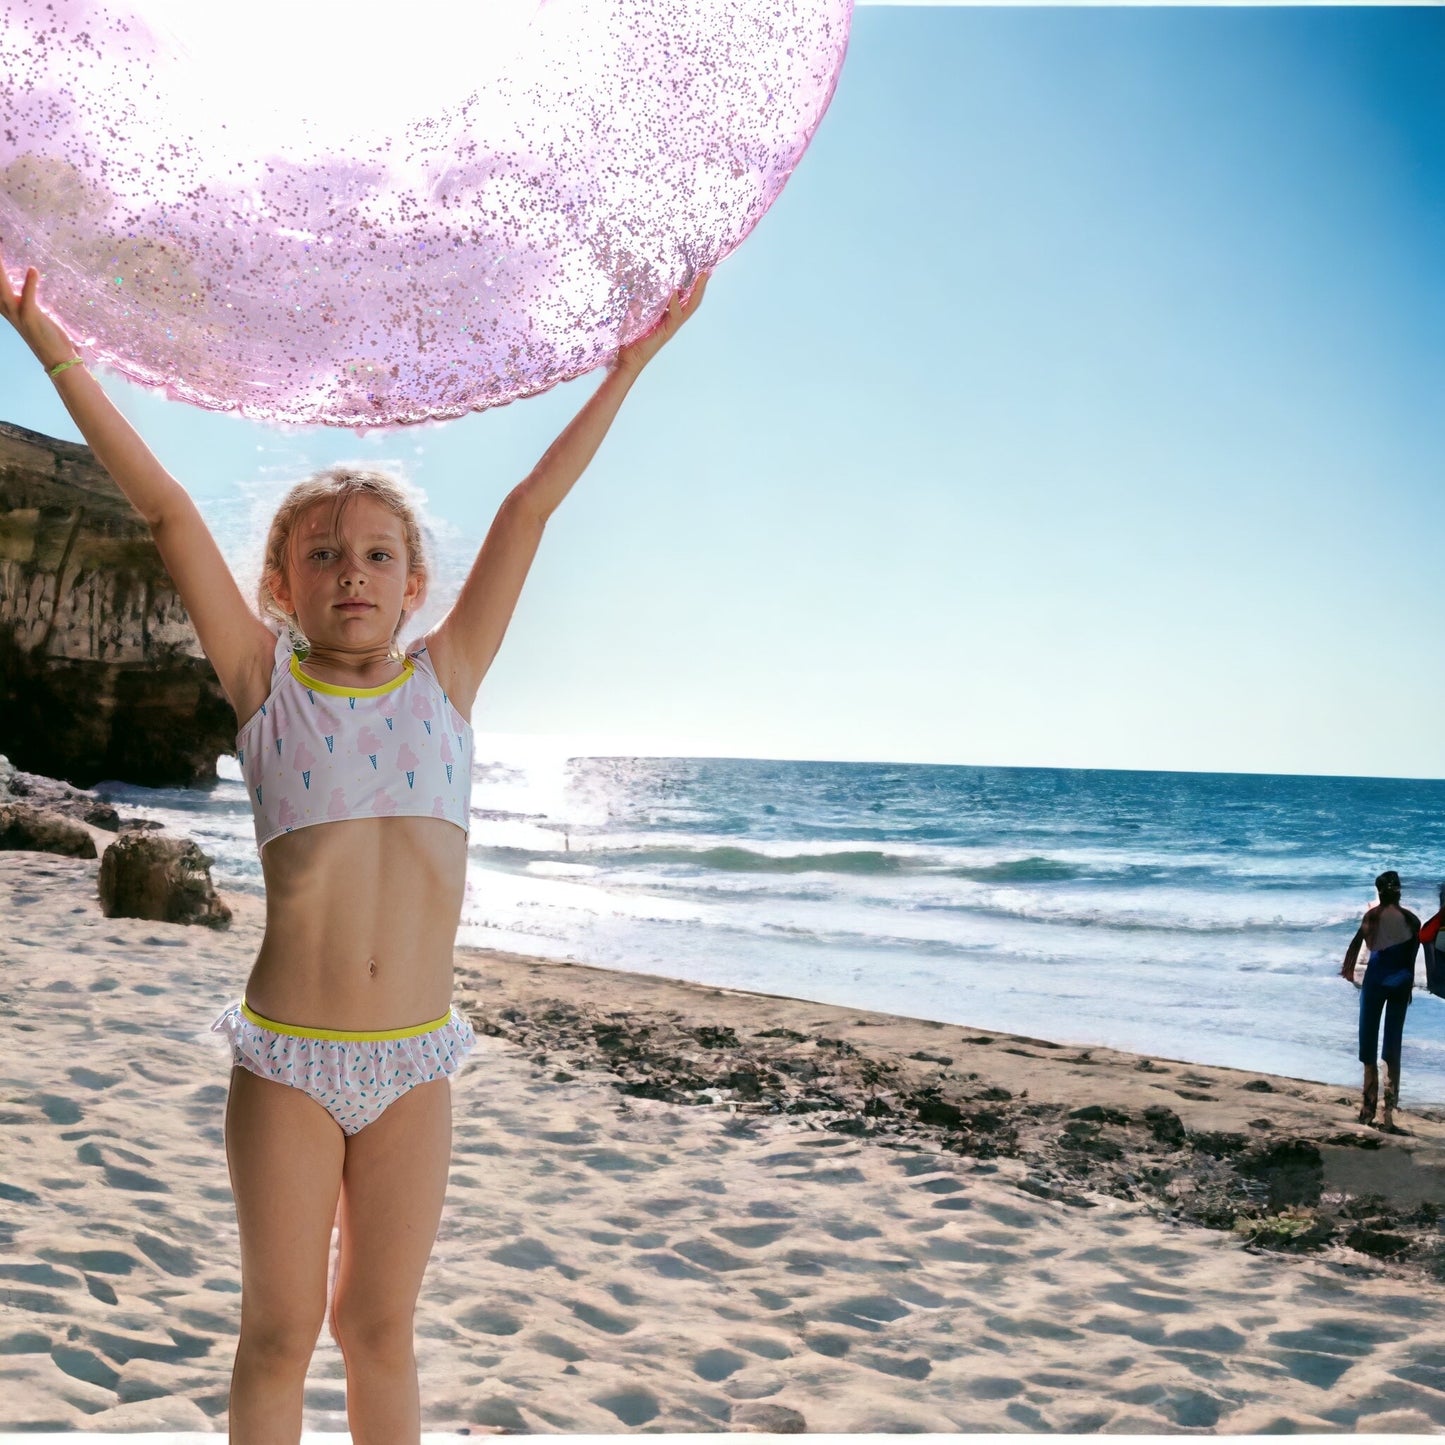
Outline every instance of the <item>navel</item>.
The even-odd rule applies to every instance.
[[[375,976],[377,972],[377,964],[375,958],[368,959],[368,971],[371,976]]]

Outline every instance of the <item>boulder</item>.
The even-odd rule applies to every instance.
[[[215,780],[215,757],[234,751],[235,719],[144,523],[87,448],[0,422],[0,747],[19,767],[87,786],[108,777],[147,786],[191,786]]]
[[[58,812],[24,803],[0,803],[0,849],[42,852],[81,858],[95,858],[97,853],[93,838],[84,826]]]
[[[0,803],[21,801],[36,807],[115,833],[124,827],[160,827],[160,823],[136,818],[121,819],[115,808],[90,790],[80,789],[62,781],[17,769],[4,755],[0,755]]]
[[[123,832],[118,840],[106,848],[99,868],[99,891],[102,910],[106,917],[131,917],[181,924],[199,924],[220,929],[230,926],[231,910],[214,890],[209,870],[211,861],[193,840],[138,830]]]

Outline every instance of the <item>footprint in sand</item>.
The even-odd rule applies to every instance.
[[[572,1363],[590,1358],[587,1352],[564,1338],[548,1332],[542,1332],[533,1336],[530,1341],[532,1347],[544,1354]]]
[[[630,1332],[637,1327],[637,1321],[613,1314],[605,1310],[582,1301],[574,1301],[570,1307],[575,1317],[595,1329],[613,1335],[622,1335]]]
[[[822,1312],[822,1318],[832,1323],[848,1325],[856,1329],[875,1333],[881,1331],[886,1325],[909,1315],[908,1306],[892,1296],[885,1295],[850,1296],[836,1302]]]
[[[776,1311],[788,1308],[793,1302],[792,1297],[764,1288],[753,1288],[752,1293],[766,1309]]]
[[[111,1164],[103,1157],[106,1151],[132,1162],[150,1165],[150,1160],[114,1146],[104,1149],[92,1141],[81,1145],[76,1152],[77,1159],[82,1164],[100,1167],[104,1172],[104,1180],[108,1186],[123,1190],[140,1192],[171,1193],[170,1186],[163,1181],[150,1175]]]
[[[793,1226],[789,1223],[773,1223],[736,1226],[715,1226],[713,1232],[736,1246],[747,1249],[758,1249],[766,1247],[791,1232]]]
[[[1195,1303],[1182,1292],[1166,1292],[1168,1287],[1156,1285],[1142,1286],[1124,1282],[1105,1285],[1099,1292],[1104,1299],[1128,1309],[1153,1314],[1185,1314],[1194,1312]]]
[[[47,1119],[53,1124],[69,1126],[79,1123],[83,1117],[83,1111],[73,1099],[60,1095],[41,1093],[32,1096],[26,1101],[40,1108]]]
[[[464,1328],[491,1335],[508,1336],[518,1333],[523,1327],[523,1322],[507,1310],[486,1304],[473,1307],[457,1315],[457,1323]]]
[[[661,1407],[655,1395],[650,1391],[640,1386],[593,1398],[592,1402],[611,1413],[628,1426],[635,1427],[645,1424],[659,1414]]]
[[[749,1267],[750,1261],[731,1254],[703,1239],[686,1239],[671,1246],[675,1252],[705,1270],[720,1272],[728,1272]]]
[[[562,1263],[544,1242],[530,1237],[523,1237],[489,1252],[489,1258],[508,1267],[530,1272],[553,1267],[567,1280],[578,1278],[579,1271]]]
[[[135,1244],[150,1260],[166,1273],[177,1277],[188,1278],[200,1272],[195,1257],[189,1249],[149,1234],[140,1233],[134,1236]]]
[[[108,1074],[98,1073],[83,1067],[73,1067],[67,1071],[67,1077],[81,1087],[94,1091],[98,1091],[110,1088],[124,1081],[124,1074]]]
[[[731,1350],[723,1348],[714,1348],[697,1355],[692,1362],[692,1370],[700,1377],[710,1382],[718,1382],[727,1378],[748,1363],[746,1357]]]
[[[874,1352],[858,1354],[855,1358],[858,1363],[877,1372],[900,1378],[919,1380],[927,1378],[932,1373],[932,1362],[925,1357],[919,1355],[903,1357]],[[1018,1385],[1017,1392],[1022,1392],[1022,1385]]]
[[[737,1347],[764,1358],[778,1360],[792,1357],[793,1351],[782,1341],[768,1337],[754,1336],[739,1336],[732,1341]]]
[[[845,1242],[854,1242],[867,1238],[880,1237],[884,1231],[870,1224],[845,1220],[828,1220],[821,1223],[823,1232],[835,1239]]]
[[[75,1251],[48,1249],[40,1249],[36,1252],[43,1258],[55,1263],[70,1266],[86,1272],[124,1276],[130,1275],[136,1268],[141,1266],[141,1260],[133,1254],[119,1250],[105,1249],[86,1249]]]

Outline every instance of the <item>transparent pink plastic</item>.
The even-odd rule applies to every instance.
[[[176,9],[139,0],[0,0],[0,239],[12,268],[39,267],[45,302],[93,359],[182,401],[271,420],[364,428],[453,417],[542,391],[600,365],[656,321],[669,295],[738,246],[781,191],[827,109],[846,50],[852,0],[416,0],[389,13],[361,52],[378,65],[366,75],[313,39],[278,101],[238,29],[235,52],[187,50],[165,18]],[[435,58],[470,84],[430,84],[426,67],[387,58],[402,35],[424,34]],[[254,28],[249,7],[193,7]],[[334,5],[335,26],[354,28],[370,8]],[[278,53],[303,44],[283,26],[265,37]],[[295,109],[295,123],[278,122],[280,103]],[[401,92],[416,109],[398,119]],[[297,26],[317,7],[293,9]]]

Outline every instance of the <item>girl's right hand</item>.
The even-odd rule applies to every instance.
[[[10,322],[47,370],[76,356],[77,349],[60,325],[42,309],[37,298],[39,273],[33,266],[26,271],[21,290],[17,294],[12,286],[2,253],[0,253],[0,313]]]

